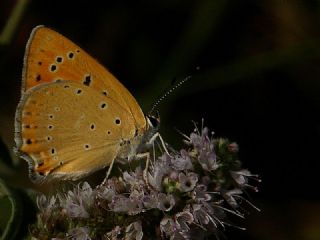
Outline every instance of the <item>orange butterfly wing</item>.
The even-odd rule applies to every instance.
[[[46,82],[53,82],[57,80],[68,80],[80,83],[91,87],[100,93],[109,97],[123,107],[132,114],[138,133],[143,134],[146,128],[146,121],[143,112],[135,99],[125,87],[107,70],[88,54],[78,46],[60,34],[44,26],[37,26],[32,32],[28,42],[24,59],[23,79],[22,88],[22,93],[33,87]]]

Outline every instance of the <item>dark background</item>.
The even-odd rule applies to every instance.
[[[239,221],[240,226],[247,227],[248,231],[225,229],[228,239],[316,240],[320,238],[319,172],[320,168],[319,148],[320,68],[320,2],[296,0],[251,0],[233,1],[229,0],[97,1],[60,1],[2,0],[0,4],[0,32],[2,41],[4,29],[12,30],[11,38],[0,43],[0,134],[5,146],[11,151],[13,144],[14,112],[20,96],[21,73],[25,44],[33,27],[40,24],[51,27],[71,39],[106,66],[132,92],[146,113],[157,98],[174,83],[191,74],[191,79],[166,99],[159,107],[161,118],[161,132],[165,140],[177,148],[181,147],[181,138],[175,128],[187,133],[193,130],[192,120],[199,122],[204,118],[205,125],[215,132],[216,136],[227,137],[240,145],[240,157],[245,168],[260,175],[263,181],[259,186],[260,193],[250,193],[250,200],[263,211],[259,213],[254,211],[243,221]],[[0,177],[18,187],[36,187],[28,181],[26,164],[10,153],[14,160],[10,163],[7,157],[0,165]],[[21,14],[13,19],[12,14],[23,3]]]

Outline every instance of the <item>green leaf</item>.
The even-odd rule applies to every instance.
[[[9,189],[1,179],[0,182],[0,230],[1,240],[12,239],[14,239],[18,232],[20,227],[21,221],[21,216],[20,205],[17,201],[14,193],[10,190]]]
[[[36,193],[30,190],[25,191],[11,188],[6,185],[4,181],[0,179],[0,240],[27,239],[31,239],[27,237],[29,225],[35,222],[36,216],[35,197]]]

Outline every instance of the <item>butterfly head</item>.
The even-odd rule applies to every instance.
[[[156,115],[150,114],[148,114],[144,117],[146,117],[147,124],[147,128],[150,129],[154,129],[152,130],[158,131],[160,127],[160,116],[158,112],[157,111]]]
[[[147,139],[152,137],[158,131],[160,127],[160,116],[158,112],[157,111],[156,115],[152,114],[149,114],[145,115],[147,126],[146,137]]]

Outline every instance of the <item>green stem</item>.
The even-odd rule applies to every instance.
[[[29,0],[18,0],[7,22],[0,35],[0,45],[7,45],[10,43],[13,36],[19,23],[26,8],[29,2]]]

